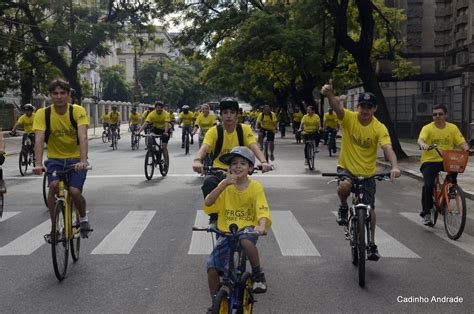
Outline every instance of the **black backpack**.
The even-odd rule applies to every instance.
[[[48,143],[49,138],[51,131],[51,111],[52,107],[48,106],[45,110],[46,129],[45,134],[45,142]],[[78,126],[77,128],[77,123],[74,118],[74,105],[68,105],[69,107],[69,117],[71,124],[74,128],[76,131],[76,137],[77,143],[79,146],[79,140],[77,132]]]
[[[273,121],[273,113],[271,112],[270,111],[269,116],[271,121]],[[262,113],[260,121],[263,122],[264,116],[265,115],[262,111]]]
[[[218,127],[217,125],[217,138],[216,145],[214,151],[211,156],[211,159],[213,163],[215,159],[219,155],[222,149],[223,144],[224,134],[223,126],[219,125]],[[237,123],[236,128],[237,134],[238,136],[239,146],[244,146],[244,142],[242,125],[239,123]]]

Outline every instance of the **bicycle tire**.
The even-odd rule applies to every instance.
[[[152,150],[148,150],[145,157],[145,161],[144,166],[145,176],[147,180],[151,180],[153,176],[154,172],[155,164],[155,152]]]
[[[139,148],[140,144],[140,137],[137,133],[135,136],[136,136],[136,142],[135,140],[136,150],[140,149]]]
[[[352,259],[352,263],[354,266],[358,266],[358,258],[359,260],[358,251],[358,247],[356,241],[357,237],[356,226],[354,219],[351,219],[350,226],[351,226],[350,233],[350,243]]]
[[[102,134],[101,139],[102,137],[102,142],[104,143],[108,142],[108,136],[106,131],[103,131]]]
[[[227,289],[222,287],[218,291],[214,299],[212,306],[212,314],[225,314],[229,313],[230,302],[229,301],[229,293]]]
[[[132,150],[135,150],[135,141],[136,141],[134,132],[132,132],[131,137],[131,146]]]
[[[365,284],[365,272],[366,250],[366,246],[367,248],[365,237],[366,226],[365,225],[365,209],[360,208],[362,209],[358,209],[358,228],[357,232],[358,238],[357,236],[358,256],[358,266],[359,286],[364,288]]]
[[[308,164],[309,170],[314,170],[314,148],[312,144],[308,143],[306,143],[305,150],[305,154]]]
[[[295,138],[297,143],[300,143],[301,141],[301,133],[299,132],[295,132]]]
[[[51,238],[52,258],[54,271],[56,276],[59,281],[61,281],[65,278],[67,270],[68,263],[69,249],[69,243],[66,239],[65,228],[65,218],[64,213],[65,207],[63,202],[64,201],[60,200],[55,204],[54,222],[51,229]]]
[[[114,140],[114,149],[117,150],[118,148],[118,135],[116,132],[114,135],[115,142]]]
[[[71,256],[74,262],[77,262],[79,258],[80,250],[80,242],[81,238],[80,229],[79,210],[75,207],[73,202],[72,199],[69,199],[69,208],[71,211],[71,222],[72,238],[70,241],[70,246]]]
[[[47,209],[48,207],[48,181],[47,174],[45,171],[43,178],[42,191],[44,203]]]
[[[444,222],[445,230],[449,238],[453,240],[457,240],[462,234],[465,227],[466,219],[466,201],[464,193],[462,189],[457,185],[453,185],[452,188],[456,191],[454,199],[448,196],[449,207],[446,203],[444,214]],[[452,211],[450,213],[448,208]],[[461,208],[458,207],[461,206]]]
[[[265,140],[264,145],[264,152],[265,160],[269,161],[268,146],[268,142],[269,141]]]
[[[0,219],[2,218],[4,209],[4,193],[2,193],[4,192],[0,193]]]
[[[20,152],[19,159],[19,168],[21,176],[25,176],[28,166],[28,155],[27,151],[23,150]]]
[[[237,311],[238,314],[248,314],[252,313],[253,309],[254,300],[253,293],[253,282],[251,274],[248,272],[244,272],[241,278],[240,283],[242,287],[242,290],[239,295],[239,303],[241,304],[242,308],[238,310]]]
[[[185,155],[189,154],[189,147],[190,145],[189,140],[189,136],[188,132],[186,132],[185,143]]]
[[[169,168],[169,166],[167,162],[163,159],[161,161],[160,159],[159,166],[159,170],[162,176],[166,176],[168,172]]]

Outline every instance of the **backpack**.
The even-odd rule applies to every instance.
[[[224,126],[221,125],[217,126],[217,139],[215,148],[213,153],[212,154],[211,158],[212,164],[220,153],[222,149],[224,137],[224,132],[223,127]],[[238,136],[239,146],[244,146],[244,142],[242,125],[239,123],[237,123],[236,128],[237,134]]]
[[[272,122],[273,120],[273,112],[271,112],[269,113],[270,119]],[[260,121],[263,122],[264,116],[265,115],[262,111],[262,113]]]
[[[46,129],[45,134],[45,142],[48,143],[49,138],[51,131],[51,106],[48,106],[45,110]],[[68,105],[69,107],[69,119],[72,125],[76,131],[76,137],[77,143],[79,146],[79,140],[77,132],[78,126],[77,128],[77,123],[74,118],[74,105]]]

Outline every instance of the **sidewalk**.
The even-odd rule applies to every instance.
[[[409,158],[402,160],[398,161],[400,169],[402,174],[416,179],[423,182],[423,177],[420,171],[420,160],[421,152],[416,144],[407,143],[401,142],[401,146]],[[471,155],[465,173],[459,174],[457,180],[459,184],[463,190],[467,198],[474,200],[474,157]],[[379,149],[378,157],[379,156],[377,163],[382,166],[390,167],[390,163],[384,161],[383,152]]]

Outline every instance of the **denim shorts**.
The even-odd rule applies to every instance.
[[[214,268],[220,273],[222,273],[224,269],[225,263],[226,254],[229,254],[229,249],[231,238],[227,237],[219,237],[216,242],[215,246],[212,252],[208,258],[207,265],[207,270]],[[258,237],[251,235],[241,235],[239,240],[245,239],[249,239],[252,243],[256,244]],[[254,227],[246,227],[245,229],[249,231],[254,231]],[[240,240],[239,242],[239,248],[240,246]]]
[[[364,198],[363,203],[371,206],[371,208],[375,209],[375,199],[376,187],[376,183],[374,178],[369,179],[365,181],[365,182],[362,188],[363,198]],[[352,182],[354,181],[350,179],[357,177],[353,175],[348,171],[349,170],[339,167],[337,169],[337,174],[341,174],[345,177],[346,177]]]
[[[44,164],[47,169],[48,173],[48,183],[59,180],[58,176],[53,176],[52,172],[57,170],[61,171],[70,168],[81,160],[78,158],[74,158],[72,159],[50,159],[46,160]],[[72,170],[72,171],[68,172],[68,184],[70,187],[74,187],[82,191],[86,178],[87,170],[76,171]]]

